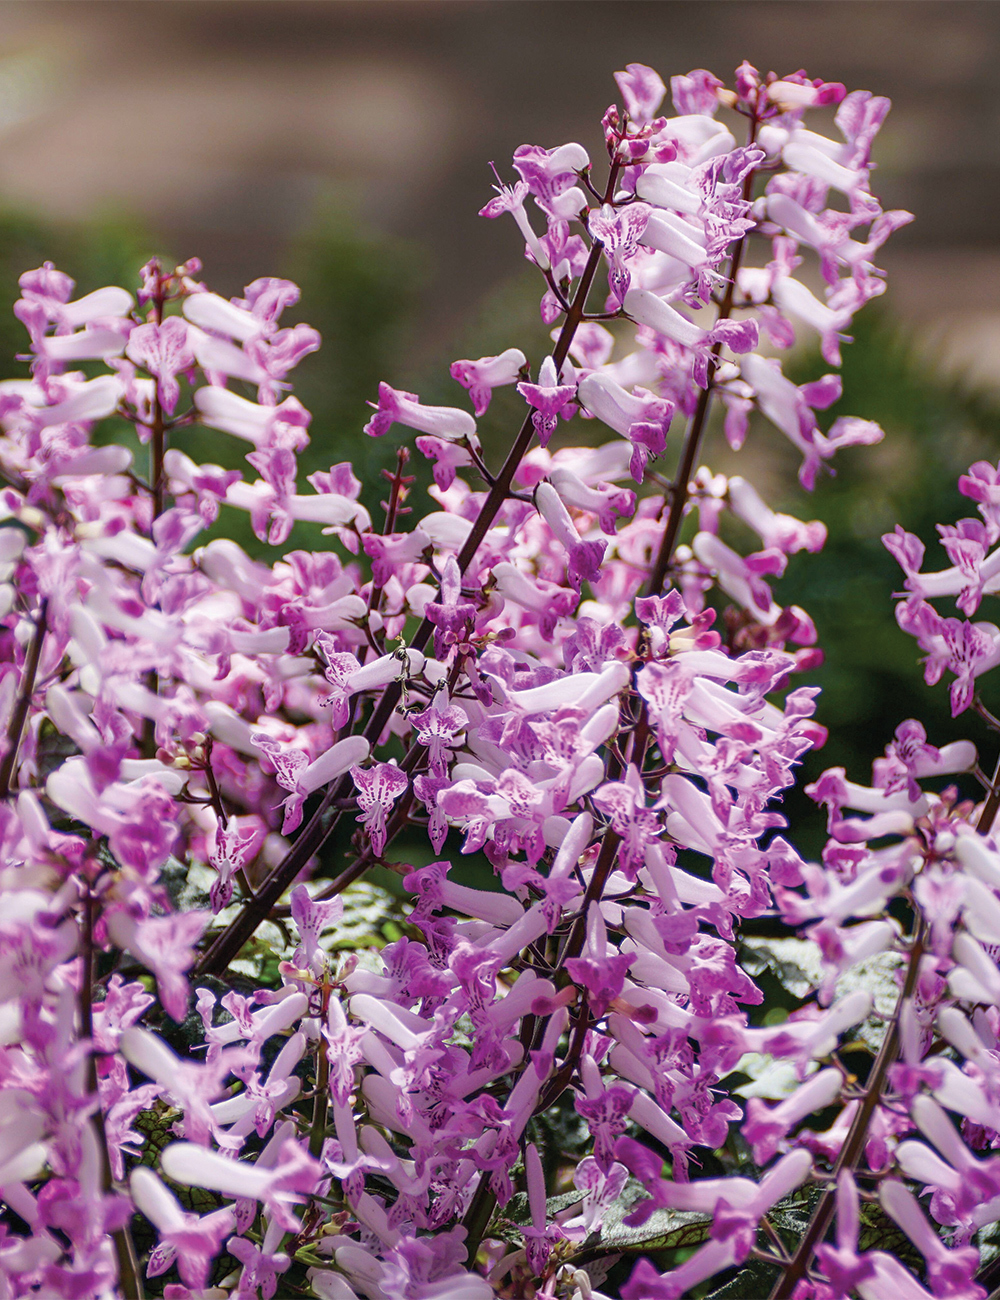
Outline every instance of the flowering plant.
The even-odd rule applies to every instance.
[[[802,860],[777,808],[804,753],[824,740],[805,675],[820,661],[809,614],[777,603],[768,579],[825,542],[825,526],[773,511],[745,477],[712,473],[700,460],[714,398],[735,451],[756,411],[797,448],[807,489],[841,448],[877,443],[882,430],[860,417],[821,418],[841,393],[836,371],[797,386],[776,356],[804,330],[834,369],[853,313],[885,287],[872,258],[909,214],[882,211],[869,186],[871,147],[889,102],[839,85],[738,69],[733,90],[703,70],[672,79],[673,117],[658,74],[635,63],[616,76],[623,103],[603,117],[610,169],[600,181],[581,145],[522,146],[482,216],[512,215],[544,287],[540,308],[554,345],[534,366],[517,347],[451,367],[473,406],[432,406],[383,382],[366,433],[406,427],[433,466],[432,509],[404,529],[414,481],[403,444],[375,527],[349,463],[296,480],[311,415],[289,392],[288,374],[320,341],[309,326],[279,323],[299,294],[287,280],[259,279],[229,302],[199,282],[200,265],[146,265],[137,297],[113,287],[74,300],[72,280],[49,264],[23,276],[15,311],[30,335],[31,378],[0,383],[0,834],[4,904],[0,919],[0,1295],[7,1296],[422,1300],[773,1295],[808,1300],[986,1297],[1000,1192],[1000,848],[992,833],[1000,792],[967,740],[935,748],[918,721],[903,721],[865,788],[830,770],[809,791],[830,813],[822,864]],[[925,650],[928,682],[952,673],[952,706],[1000,727],[978,697],[975,679],[1000,661],[1000,629],[971,619],[1000,582],[1000,470],[979,462],[960,483],[980,516],[940,530],[951,568],[926,574],[921,543],[901,530],[886,541],[906,575],[898,620]],[[263,563],[211,528],[231,510],[247,512],[258,539],[281,548],[297,520],[322,525],[330,546]],[[501,385],[516,385],[524,417],[499,469],[489,468],[476,426]],[[247,442],[253,477],[198,460],[197,426]],[[129,445],[92,436],[114,414],[149,448],[149,475],[137,475]],[[488,890],[459,882],[455,859],[481,852],[495,875]],[[981,805],[921,782],[962,772],[983,783]],[[796,1009],[761,1018],[763,974],[783,980]],[[402,905],[362,882],[375,864],[397,875]],[[325,844],[352,854],[333,878],[316,872]],[[806,112],[833,107],[836,139],[806,127]],[[943,616],[932,603],[951,596],[963,618]]]

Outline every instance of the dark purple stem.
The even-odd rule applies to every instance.
[[[29,713],[47,625],[48,599],[43,599],[36,618],[33,637],[25,662],[19,694],[9,722],[6,738],[6,748],[0,768],[0,799],[9,797],[20,744]]]
[[[670,507],[662,541],[650,575],[646,595],[659,595],[662,590],[673,556],[690,491],[690,481],[700,449],[710,409],[715,377],[719,366],[722,344],[721,339],[713,345],[708,363],[706,380],[687,430],[682,454],[670,493]],[[717,318],[718,323],[729,319],[734,305],[737,278],[747,240],[745,235],[737,241],[730,264],[727,288]],[[745,201],[750,201],[756,171],[750,171],[744,179],[743,196]],[[752,118],[747,145],[754,144],[758,123]]]
[[[195,968],[194,974],[222,974],[299,873],[331,835],[342,813],[331,814],[333,801],[348,797],[350,780],[341,780],[329,788],[319,806],[285,857],[271,872],[253,898],[205,952]],[[464,575],[510,492],[513,477],[534,436],[532,412],[528,413],[503,465],[491,486],[475,523],[458,556],[458,566]],[[557,373],[562,369],[601,261],[602,245],[594,243],[552,356]],[[374,745],[389,721],[401,695],[402,685],[395,681],[386,687],[364,730],[364,738]],[[435,626],[425,617],[410,643],[412,648],[421,652],[428,642]],[[622,162],[616,156],[610,171],[605,200],[612,197]]]
[[[860,1159],[868,1134],[868,1129],[890,1068],[897,1060],[900,1043],[898,1022],[902,1005],[914,994],[923,952],[923,918],[918,921],[910,953],[906,978],[892,1018],[865,1086],[865,1095],[852,1123],[831,1174],[831,1185],[827,1187],[818,1203],[810,1224],[786,1270],[773,1289],[770,1300],[789,1300],[810,1265],[816,1247],[823,1239],[834,1214],[836,1202],[836,1179],[843,1169],[854,1171]]]

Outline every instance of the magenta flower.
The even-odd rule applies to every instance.
[[[130,1174],[130,1189],[134,1203],[158,1229],[161,1238],[150,1258],[146,1275],[153,1277],[161,1275],[175,1262],[183,1282],[193,1288],[204,1288],[207,1283],[211,1264],[224,1240],[233,1230],[234,1216],[231,1208],[222,1209],[202,1217],[183,1211],[177,1199],[151,1170],[139,1167]]]
[[[541,445],[545,448],[555,430],[558,416],[565,413],[568,406],[576,396],[576,384],[560,384],[551,356],[546,356],[541,365],[537,384],[522,382],[517,385],[517,390],[534,410],[532,421]]]
[[[592,209],[588,218],[589,230],[594,239],[601,243],[610,266],[609,275],[609,284],[614,305],[620,307],[631,282],[631,271],[627,264],[636,253],[651,212],[649,205],[642,203],[634,203],[618,210],[607,204],[598,211]]]
[[[753,1149],[755,1162],[762,1165],[767,1163],[776,1152],[780,1142],[792,1127],[810,1114],[831,1104],[839,1096],[843,1082],[840,1073],[834,1069],[825,1069],[808,1079],[785,1101],[770,1110],[757,1098],[751,1097],[747,1106],[747,1118],[742,1131]]]
[[[234,890],[233,877],[248,866],[257,854],[266,832],[264,826],[258,822],[242,825],[234,817],[224,829],[219,823],[216,828],[214,846],[209,855],[209,864],[219,873],[211,888],[210,895],[213,913],[217,913],[227,906],[231,900]]]
[[[465,711],[457,706],[439,704],[443,697],[439,694],[427,710],[411,715],[411,720],[420,743],[428,748],[428,765],[432,775],[444,776],[457,739],[467,727],[469,720]]]
[[[349,771],[358,793],[358,804],[362,813],[356,820],[366,827],[373,855],[377,858],[382,856],[386,840],[385,818],[392,806],[409,785],[408,778],[396,765],[389,763],[375,763],[368,770],[353,765]]]
[[[620,864],[625,871],[635,872],[641,864],[646,846],[654,840],[659,832],[659,821],[656,811],[647,807],[646,794],[637,767],[629,765],[624,781],[605,783],[592,795],[595,806],[610,817],[612,827],[623,840]]]
[[[123,948],[127,948],[155,973],[160,1001],[164,1009],[176,1021],[182,1021],[187,1013],[189,986],[185,973],[195,961],[194,945],[201,937],[209,921],[209,914],[205,912],[190,912],[136,920],[122,912],[115,912],[109,920],[109,927],[117,943]]]
[[[522,181],[528,184],[531,193],[546,212],[554,216],[557,203],[568,191],[575,189],[579,174],[589,168],[590,161],[584,148],[576,143],[568,143],[549,150],[539,146],[521,145],[514,152],[512,162]],[[587,203],[581,193],[581,207]],[[575,216],[579,207],[569,215]]]
[[[972,1300],[982,1300],[986,1292],[974,1280],[980,1264],[979,1250],[972,1246],[948,1249],[928,1222],[916,1199],[901,1182],[891,1179],[880,1184],[879,1196],[883,1209],[902,1229],[924,1257],[926,1262],[928,1279],[937,1294],[952,1296],[968,1296]]]
[[[316,1188],[322,1172],[319,1163],[311,1158],[293,1137],[286,1135],[274,1154],[274,1162],[265,1164],[262,1159],[256,1165],[230,1159],[215,1151],[189,1143],[174,1143],[163,1151],[161,1161],[166,1176],[182,1184],[218,1191],[227,1196],[260,1201],[269,1215],[287,1231],[297,1231],[300,1226],[290,1207],[302,1203]]]
[[[438,657],[447,654],[447,648],[455,644],[468,633],[476,618],[477,608],[470,602],[462,599],[462,578],[455,555],[448,555],[443,566],[439,590],[440,600],[429,602],[425,608],[425,615],[435,627],[435,646]]]
[[[614,1141],[624,1130],[636,1091],[617,1084],[607,1088],[602,1086],[596,1067],[591,1058],[584,1058],[580,1069],[585,1081],[586,1095],[574,1098],[574,1105],[577,1112],[587,1120],[594,1142],[594,1158],[598,1167],[605,1175],[609,1174],[614,1164]]]
[[[524,202],[530,191],[529,183],[523,180],[510,187],[499,184],[495,188],[498,195],[480,210],[479,215],[491,219],[508,212],[513,216],[518,227],[535,262],[542,271],[549,269],[549,260],[544,248],[531,226],[524,208]]]
[[[376,413],[365,426],[365,432],[374,437],[385,435],[395,421],[426,434],[446,440],[474,438],[476,433],[475,420],[467,413],[457,408],[422,406],[417,395],[395,390],[385,383],[380,383],[378,403],[368,403],[375,407]]]
[[[319,944],[320,935],[342,918],[344,910],[343,901],[338,897],[323,901],[313,900],[305,884],[300,884],[291,893],[291,913],[302,943],[296,952],[295,960],[300,966],[312,969],[317,959],[322,961],[326,958]]]
[[[259,1293],[261,1300],[271,1300],[277,1289],[279,1274],[284,1274],[292,1262],[287,1254],[268,1248],[280,1242],[282,1233],[281,1225],[276,1223],[269,1231],[261,1248],[244,1237],[231,1237],[226,1245],[227,1252],[242,1263],[243,1267],[234,1296],[239,1300],[256,1300]]]
[[[291,371],[320,341],[308,324],[281,325],[300,290],[267,276],[230,301],[199,283],[200,263],[143,268],[139,300],[112,286],[73,301],[74,283],[48,263],[23,277],[16,312],[28,329],[31,375],[0,381],[0,1170],[2,1294],[84,1298],[136,1291],[113,1237],[133,1212],[126,1196],[101,1185],[136,1164],[151,1118],[178,1136],[131,1177],[135,1208],[158,1233],[148,1273],[180,1269],[167,1300],[268,1300],[306,1247],[310,1293],[327,1299],[486,1300],[494,1294],[591,1292],[578,1250],[610,1246],[603,1225],[631,1170],[648,1191],[626,1217],[637,1228],[659,1210],[704,1218],[703,1243],[666,1275],[642,1261],[621,1293],[630,1300],[710,1293],[761,1244],[762,1217],[813,1176],[825,1207],[838,1171],[837,1212],[797,1282],[796,1300],[981,1299],[971,1234],[1000,1220],[999,872],[990,755],[904,722],[865,787],[834,768],[810,789],[829,810],[829,840],[817,863],[798,853],[779,806],[805,752],[822,740],[814,689],[791,681],[819,661],[814,623],[771,593],[793,554],[820,549],[825,528],[773,510],[746,480],[699,464],[701,432],[718,413],[735,451],[755,411],[797,447],[808,487],[840,448],[878,442],[879,426],[848,414],[821,421],[843,389],[835,372],[799,386],[759,347],[789,348],[804,329],[834,367],[856,311],[885,286],[874,256],[908,214],[884,212],[870,191],[872,144],[888,102],[795,72],[781,77],[741,65],[732,91],[703,69],[672,80],[675,117],[660,116],[665,80],[633,63],[616,76],[626,112],[609,109],[602,124],[613,170],[596,176],[580,144],[523,145],[484,215],[512,214],[540,280],[542,322],[559,326],[532,382],[520,349],[453,363],[476,415],[380,384],[368,434],[402,423],[434,464],[433,506],[403,523],[420,494],[396,483],[385,533],[374,529],[349,463],[297,480],[312,416],[288,391]],[[960,482],[976,516],[939,526],[947,567],[926,573],[921,542],[900,529],[890,541],[907,586],[897,619],[922,647],[929,683],[951,670],[953,705],[962,710],[1000,656],[1000,630],[969,620],[1000,587],[1000,471],[981,461]],[[405,934],[364,884],[327,902],[319,876],[352,877],[386,854],[390,823],[411,821],[439,856],[452,825],[493,867],[499,888],[470,888],[447,860],[401,864]],[[925,1286],[887,1253],[858,1251],[858,1194],[840,1156],[850,1133],[893,1216],[927,1260]],[[873,1011],[867,962],[884,964],[908,996],[877,1001],[900,1057],[860,1088],[831,1063]],[[553,1213],[531,1122],[567,1090],[586,1123],[563,1150],[584,1204]],[[476,423],[497,386],[517,384],[529,419],[514,448],[480,451]],[[759,1179],[705,1175],[695,1148],[720,1149],[735,1124],[766,1170]],[[301,521],[305,549],[253,557],[225,535],[198,546],[205,527],[228,528],[230,509],[245,512],[258,539],[281,548]],[[487,1191],[505,1204],[520,1181],[530,1208],[521,1251],[488,1234]],[[324,936],[348,907],[391,942],[329,961]],[[800,1005],[782,1024],[746,1016],[765,996],[749,972],[777,964]],[[201,462],[197,427],[216,429],[250,452],[241,470]],[[96,424],[114,415],[147,440],[162,411],[150,472]],[[253,894],[206,940],[201,887],[219,912],[253,858]],[[164,1180],[213,1191],[231,1203],[202,1218],[181,1209]],[[606,311],[578,312],[603,257],[611,285]],[[558,420],[593,420],[583,446],[551,449]],[[648,472],[677,415],[674,483]],[[338,865],[337,837],[357,817],[361,855]],[[149,1026],[172,1016],[186,1021],[171,1047]],[[806,115],[836,104],[836,139]],[[190,970],[198,969],[195,1014],[187,1017]],[[312,794],[317,814],[290,844]],[[730,127],[743,118],[753,144],[738,144]],[[821,282],[798,278],[813,251]]]
[[[443,491],[447,491],[455,481],[457,469],[473,465],[471,452],[461,444],[427,435],[416,438],[416,445],[423,455],[433,462],[433,472],[436,486]]]
[[[595,372],[584,379],[579,386],[578,395],[581,404],[592,414],[630,440],[633,450],[629,468],[635,481],[641,483],[646,465],[650,458],[660,455],[665,449],[668,429],[675,409],[673,403],[638,388],[630,394],[603,372]]]
[[[666,86],[660,77],[651,67],[638,63],[627,64],[625,71],[615,73],[615,80],[622,94],[625,108],[631,122],[637,126],[644,126],[654,118],[666,93]]]
[[[309,794],[343,774],[353,764],[367,757],[369,750],[368,743],[360,736],[350,736],[335,744],[311,763],[303,751],[284,746],[272,737],[260,732],[254,732],[249,735],[249,743],[263,752],[275,769],[275,779],[280,786],[291,793],[283,802],[284,812],[282,833],[287,834],[301,824],[304,801]]]
[[[179,1059],[158,1036],[143,1028],[131,1027],[122,1034],[121,1051],[127,1060],[158,1084],[163,1094],[174,1099],[184,1112],[184,1132],[194,1142],[206,1145],[217,1128],[209,1106],[223,1093],[223,1081],[231,1072],[232,1054],[223,1054],[204,1064]]]
[[[157,380],[157,390],[162,407],[167,415],[173,415],[179,396],[178,374],[190,370],[194,365],[194,353],[189,341],[189,327],[181,317],[170,317],[161,324],[149,323],[135,327],[130,333],[126,353],[129,359],[148,370]]]
[[[527,363],[524,353],[515,348],[509,348],[497,356],[481,358],[477,360],[460,360],[453,362],[450,368],[451,377],[468,390],[473,403],[474,414],[478,419],[489,408],[493,388],[514,383]]]
[[[327,1054],[330,1070],[331,1097],[338,1106],[347,1106],[355,1083],[354,1067],[362,1060],[361,1042],[368,1030],[366,1025],[349,1025],[343,1007],[338,998],[331,998],[329,1006],[327,1024],[321,1029],[327,1044]]]
[[[722,88],[723,83],[711,73],[701,68],[685,75],[671,77],[670,87],[673,104],[678,114],[700,114],[712,117],[719,106],[718,90]]]

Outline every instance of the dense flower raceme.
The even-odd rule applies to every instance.
[[[511,214],[541,275],[554,349],[533,368],[519,349],[453,364],[475,414],[381,385],[367,432],[406,426],[434,467],[433,507],[404,532],[405,448],[375,527],[347,463],[297,481],[311,416],[289,392],[288,374],[320,342],[309,326],[280,324],[299,296],[288,281],[262,278],[228,302],[198,282],[199,266],[146,266],[137,297],[113,287],[74,300],[72,280],[49,264],[22,277],[16,313],[30,334],[31,378],[0,382],[0,836],[2,844],[0,1035],[0,1296],[268,1298],[285,1291],[342,1300],[487,1300],[492,1294],[591,1298],[623,1250],[660,1242],[613,1286],[628,1300],[682,1296],[745,1264],[779,1297],[981,1297],[974,1235],[998,1221],[1000,852],[990,834],[998,793],[980,809],[919,782],[979,768],[971,743],[934,748],[917,722],[903,723],[867,789],[831,771],[811,791],[831,817],[822,866],[799,858],[776,806],[804,752],[822,740],[813,690],[795,677],[819,659],[809,614],[777,603],[770,584],[792,553],[822,548],[825,527],[773,511],[746,479],[697,468],[710,394],[718,393],[734,448],[756,410],[797,447],[807,488],[840,447],[878,441],[878,426],[846,416],[820,427],[840,388],[835,372],[797,387],[774,356],[804,331],[834,368],[853,312],[885,287],[872,257],[907,213],[882,212],[869,187],[869,152],[888,102],[832,84],[739,71],[733,91],[702,70],[672,81],[674,116],[660,115],[664,83],[636,63],[617,77],[624,104],[604,117],[611,173],[600,190],[581,146],[521,147],[484,216]],[[928,676],[953,671],[956,709],[1000,656],[997,628],[940,616],[929,602],[951,594],[966,616],[993,590],[999,471],[977,464],[962,483],[983,517],[942,531],[953,569],[927,576],[917,542],[894,540],[910,594],[900,619],[928,651]],[[348,887],[378,860],[400,875],[406,914],[382,950],[338,955]],[[739,938],[760,920],[811,964],[807,999],[786,1023],[749,1024],[765,947]],[[298,520],[322,525],[331,546],[265,563],[205,529],[243,510],[260,541],[282,547]],[[488,470],[476,426],[498,385],[516,385],[526,416],[502,470]],[[249,444],[250,473],[197,462],[177,444],[194,423]],[[126,448],[91,435],[112,414],[131,422],[150,455],[145,483]],[[312,878],[318,851],[338,828],[356,856],[334,881]],[[458,883],[452,858],[481,852],[497,877],[491,890]],[[873,1223],[907,1241],[907,1263],[861,1239]],[[263,929],[279,963],[248,965],[246,942]],[[875,1004],[856,972],[883,969],[890,1005]],[[810,108],[834,109],[834,139],[803,125]],[[429,841],[416,866],[399,856],[402,830]],[[654,464],[665,451],[680,462],[667,496]],[[585,420],[577,446],[549,444],[570,419]],[[728,604],[725,639],[713,628],[715,600]],[[587,301],[599,270],[608,276],[596,310]]]

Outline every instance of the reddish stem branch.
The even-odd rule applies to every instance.
[[[333,811],[332,804],[350,794],[350,778],[343,778],[328,789],[320,805],[285,856],[264,881],[254,897],[202,955],[194,974],[219,974],[226,969],[304,867],[334,831],[342,813]],[[459,569],[464,574],[509,494],[515,473],[534,436],[532,416],[529,411],[499,473],[492,484],[475,523],[458,556]],[[552,355],[558,373],[567,357],[575,332],[583,317],[587,299],[600,264],[603,246],[595,241]],[[387,685],[362,734],[372,745],[378,741],[400,698],[402,687],[399,681]],[[430,639],[435,626],[424,617],[413,638],[410,647],[421,652]],[[611,167],[606,193],[606,202],[613,196],[622,161],[616,156]]]
[[[890,1023],[866,1084],[865,1095],[852,1123],[831,1175],[831,1182],[818,1203],[811,1222],[786,1270],[773,1289],[770,1300],[789,1300],[810,1265],[816,1246],[822,1241],[833,1217],[836,1203],[836,1180],[843,1169],[854,1171],[860,1159],[868,1133],[868,1129],[890,1068],[897,1060],[900,1045],[899,1016],[903,1005],[913,994],[919,974],[920,962],[923,952],[923,922],[920,918],[911,948],[906,978]]]
[[[998,811],[1000,807],[1000,758],[999,756],[989,788],[989,792],[977,825],[978,834],[986,835],[990,833]]]
[[[19,694],[8,725],[5,750],[0,767],[0,799],[8,797],[10,793],[20,744],[29,713],[47,625],[48,601],[46,597],[41,603],[35,622],[33,637],[25,662]]]
[[[408,488],[415,480],[413,476],[407,476],[402,472],[409,460],[409,450],[404,445],[397,451],[397,466],[394,473],[384,469],[383,474],[391,480],[390,498],[385,504],[386,516],[382,535],[387,536],[392,533],[403,502],[406,498]],[[370,589],[366,619],[369,625],[372,612],[379,613],[384,589],[382,584],[377,584],[373,581]]]
[[[690,482],[707,424],[715,378],[720,363],[722,340],[713,344],[707,368],[706,380],[687,430],[683,449],[675,478],[670,491],[670,507],[661,544],[649,578],[647,595],[658,595],[662,591],[673,556],[690,493]],[[737,279],[747,240],[745,234],[737,241],[730,263],[728,283],[716,323],[729,319],[734,305]],[[756,171],[750,171],[744,179],[743,192],[744,201],[750,202]],[[750,126],[748,145],[754,144],[758,124],[755,117]]]

